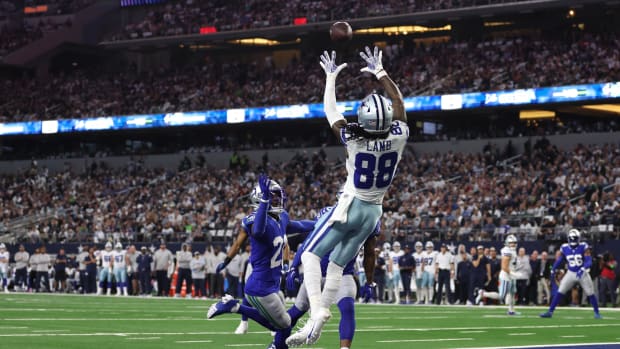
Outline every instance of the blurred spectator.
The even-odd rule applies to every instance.
[[[137,272],[139,280],[140,286],[140,295],[144,296],[151,295],[151,266],[153,262],[153,259],[148,250],[146,246],[142,246],[140,255],[138,255],[136,259],[138,267]]]
[[[19,251],[15,254],[14,258],[15,262],[15,272],[14,285],[15,291],[21,290],[25,292],[28,288],[29,283],[27,269],[30,257],[30,254],[25,250],[25,246],[21,243],[19,246]]]
[[[174,264],[172,252],[166,248],[166,244],[162,242],[159,249],[155,252],[153,256],[154,270],[156,274],[157,284],[157,296],[166,297],[169,295],[170,281],[168,273],[169,268]]]
[[[601,273],[599,281],[599,303],[603,306],[607,306],[607,301],[610,301],[611,306],[615,306],[616,302],[617,278],[616,274],[617,263],[614,258],[613,254],[609,252],[605,252],[601,261]]]
[[[206,265],[205,258],[198,251],[194,251],[194,258],[191,260],[190,265],[195,293],[193,294],[197,298],[206,299],[206,292],[205,269]]]

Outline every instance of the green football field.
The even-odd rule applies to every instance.
[[[1,294],[0,299],[0,348],[57,348],[61,349],[106,348],[266,348],[272,339],[271,334],[252,321],[247,335],[233,335],[239,320],[238,314],[223,315],[213,320],[205,320],[206,311],[213,300],[199,300],[67,295]],[[587,343],[620,343],[620,313],[613,309],[602,309],[603,320],[594,320],[591,308],[559,308],[552,319],[541,319],[536,316],[544,309],[531,307],[520,308],[521,316],[506,317],[504,307],[418,306],[360,305],[356,307],[357,329],[352,348],[408,349],[413,348],[468,348]],[[313,348],[339,348],[338,325],[338,310],[333,308],[334,317],[326,326],[322,337]]]

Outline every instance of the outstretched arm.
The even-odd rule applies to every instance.
[[[348,63],[344,63],[340,65],[336,65],[336,55],[335,51],[332,51],[331,56],[326,50],[320,57],[321,62],[319,63],[325,72],[326,76],[326,82],[324,96],[324,108],[326,116],[332,130],[337,137],[340,137],[340,130],[346,126],[346,121],[341,113],[337,110],[335,88],[335,80],[340,71],[346,67]]]
[[[398,87],[383,68],[382,63],[382,52],[379,48],[375,46],[373,51],[368,47],[365,48],[365,53],[360,51],[360,55],[367,64],[367,67],[362,68],[361,71],[373,74],[382,85],[392,102],[393,112],[393,120],[397,120],[407,122],[407,117],[404,105],[404,102],[402,94]]]

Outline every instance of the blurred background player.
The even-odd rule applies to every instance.
[[[393,262],[391,256],[391,247],[390,243],[383,243],[383,248],[381,256],[385,262],[384,269],[383,277],[384,281],[384,286],[383,290],[379,293],[379,299],[387,303],[391,303],[394,302],[393,295],[393,288],[394,290],[393,281]]]
[[[400,304],[400,293],[402,288],[403,288],[400,270],[400,259],[405,253],[401,248],[401,242],[395,241],[392,246],[392,251],[390,251],[389,255],[392,262],[392,278],[391,283],[393,294],[393,300],[395,304]]]
[[[331,316],[329,309],[339,289],[343,268],[357,253],[374,228],[382,214],[382,204],[385,193],[392,181],[406,144],[409,132],[402,94],[394,82],[389,78],[382,65],[382,53],[377,46],[373,52],[367,47],[360,55],[368,65],[360,70],[373,74],[381,83],[391,100],[373,93],[365,98],[358,109],[358,123],[349,124],[338,110],[336,104],[335,82],[338,74],[347,64],[337,65],[335,51],[330,55],[324,51],[320,64],[326,75],[324,106],[327,119],[335,135],[346,145],[347,157],[346,163],[347,177],[343,190],[334,209],[318,221],[313,235],[315,236],[302,256],[307,291],[310,303],[311,317],[304,327],[287,339],[287,344],[295,346],[315,343],[320,336],[323,326]],[[332,248],[325,284],[321,292],[321,279],[320,260]]]
[[[16,264],[15,267],[15,290],[19,289],[22,291],[27,291],[29,283],[28,272],[28,264],[30,257],[29,253],[25,250],[25,246],[21,243],[19,246],[19,251],[15,254],[14,259]]]
[[[187,293],[191,298],[192,280],[192,273],[190,268],[190,264],[192,260],[191,245],[184,243],[182,247],[181,251],[177,251],[176,255],[177,267],[177,281],[175,287],[175,297],[181,297],[181,291],[183,282],[185,281]]]
[[[415,276],[416,296],[416,300],[419,304],[423,304],[423,294],[422,290],[423,272],[423,246],[422,242],[418,241],[414,244],[415,249],[415,253],[414,251],[413,256],[415,263]]]
[[[589,269],[592,265],[592,259],[590,249],[587,243],[580,241],[580,232],[576,229],[571,229],[568,234],[568,243],[563,244],[560,249],[561,253],[555,262],[551,271],[552,279],[555,272],[561,263],[566,260],[567,271],[561,281],[557,292],[553,298],[548,311],[539,315],[543,318],[551,318],[555,309],[559,303],[572,288],[578,283],[586,295],[592,306],[594,311],[594,318],[599,319],[603,317],[599,314],[598,302],[594,290],[592,280],[589,273]]]
[[[517,261],[517,252],[516,248],[517,244],[517,237],[511,234],[506,237],[505,246],[500,250],[501,258],[501,269],[499,277],[500,283],[499,292],[491,292],[480,289],[479,290],[474,303],[478,305],[483,297],[499,300],[508,305],[508,315],[518,315],[514,310],[516,287],[516,281],[520,276],[516,273]]]
[[[68,259],[64,249],[62,247],[55,259],[54,264],[54,273],[53,288],[52,286],[54,292],[62,292],[67,290],[67,283],[66,283],[68,275],[67,270],[68,264],[67,266]]]
[[[116,296],[128,296],[127,281],[127,265],[130,265],[131,262],[126,254],[126,252],[120,242],[115,243],[115,249],[112,253],[113,261],[113,272],[116,283]]]
[[[8,286],[8,281],[9,261],[10,253],[8,252],[4,243],[0,243],[0,279],[2,282],[2,287],[5,293],[9,293]]]
[[[190,266],[192,278],[192,282],[195,291],[194,296],[197,298],[206,299],[206,290],[205,273],[205,269],[206,263],[204,257],[196,250],[192,259],[190,262]]]
[[[426,250],[422,252],[422,274],[421,291],[419,300],[418,304],[431,304],[433,299],[434,293],[435,274],[436,266],[436,257],[438,253],[437,251],[434,251],[434,246],[431,241],[427,241],[425,245]]]
[[[436,269],[435,273],[437,281],[437,285],[436,304],[453,304],[451,286],[451,281],[454,277],[455,273],[454,262],[454,256],[448,251],[445,243],[442,243],[440,247],[440,251],[436,256],[436,260],[435,265]],[[443,301],[444,290],[446,299]]]
[[[99,285],[97,293],[98,295],[102,295],[102,291],[105,281],[106,289],[106,294],[109,295],[111,294],[112,282],[113,270],[112,272],[113,262],[113,258],[112,243],[108,241],[105,245],[105,249],[99,255],[99,259],[101,266],[101,270],[99,276]]]
[[[404,254],[399,258],[398,265],[399,263],[400,274],[402,281],[404,300],[402,301],[406,304],[410,304],[412,300],[412,294],[411,290],[412,280],[412,276],[415,270],[415,261],[411,251],[411,247],[409,244],[405,244],[404,249]]]

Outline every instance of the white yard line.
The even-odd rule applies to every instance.
[[[534,335],[537,333],[509,333],[506,335],[511,336],[527,336]]]
[[[133,337],[129,338],[126,338],[126,340],[154,340],[162,338],[160,337]]]
[[[397,340],[387,340],[377,341],[377,343],[396,343],[417,342],[425,342],[446,341],[464,341],[475,340],[472,338],[434,338],[432,339],[413,339],[407,340],[409,339]]]
[[[598,343],[581,343],[577,344],[573,343],[567,344],[552,344],[534,345],[512,346],[490,347],[482,347],[466,348],[469,349],[506,349],[541,348],[565,347],[580,347],[585,346],[589,347],[598,346],[613,346],[617,347],[618,343],[616,342],[600,342]]]
[[[567,335],[563,336],[559,336],[562,338],[582,338],[587,336],[584,335]]]

